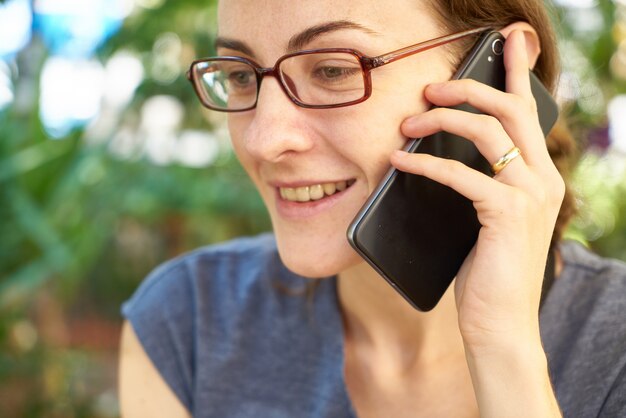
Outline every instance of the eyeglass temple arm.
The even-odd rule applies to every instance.
[[[402,58],[443,45],[458,39],[472,35],[484,32],[491,29],[490,27],[481,27],[444,36],[416,44],[390,52],[386,54],[375,57],[371,57],[369,61],[370,68],[376,68],[387,64]]]

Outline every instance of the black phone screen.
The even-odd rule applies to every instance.
[[[476,241],[480,227],[472,202],[452,189],[425,177],[405,173],[392,168],[357,215],[348,230],[348,240],[358,253],[416,308],[423,311],[431,310],[443,295]],[[501,90],[505,90],[505,71],[502,53],[504,39],[499,32],[491,32],[481,37],[460,67],[454,78],[471,78]],[[470,140],[444,132],[411,141],[406,149],[410,152],[425,153],[444,158],[450,158],[461,161],[468,166],[482,172],[491,174],[490,165]],[[547,136],[559,113],[556,104],[539,80],[531,73],[531,85],[538,105],[541,127]],[[475,113],[480,112],[467,104],[455,108]]]

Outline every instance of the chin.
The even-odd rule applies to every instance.
[[[282,262],[290,271],[304,277],[311,278],[324,278],[336,275],[362,261],[358,254],[353,250],[344,235],[342,240],[336,239],[309,238],[305,239],[286,239],[278,233],[276,233],[278,251]]]

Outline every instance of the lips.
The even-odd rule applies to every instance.
[[[313,184],[305,186],[293,187],[279,187],[279,193],[282,200],[293,202],[298,202],[302,203],[319,200],[325,197],[331,196],[337,193],[345,190],[352,185],[356,181],[353,179],[343,181]]]

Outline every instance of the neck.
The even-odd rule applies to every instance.
[[[435,308],[429,312],[420,312],[414,308],[366,263],[360,263],[339,274],[338,281],[338,293],[343,315],[345,331],[346,345],[359,348],[366,358],[374,357],[379,361],[387,363],[388,368],[404,371],[430,365],[453,356],[463,355],[463,344],[458,328],[453,286],[449,289]]]

